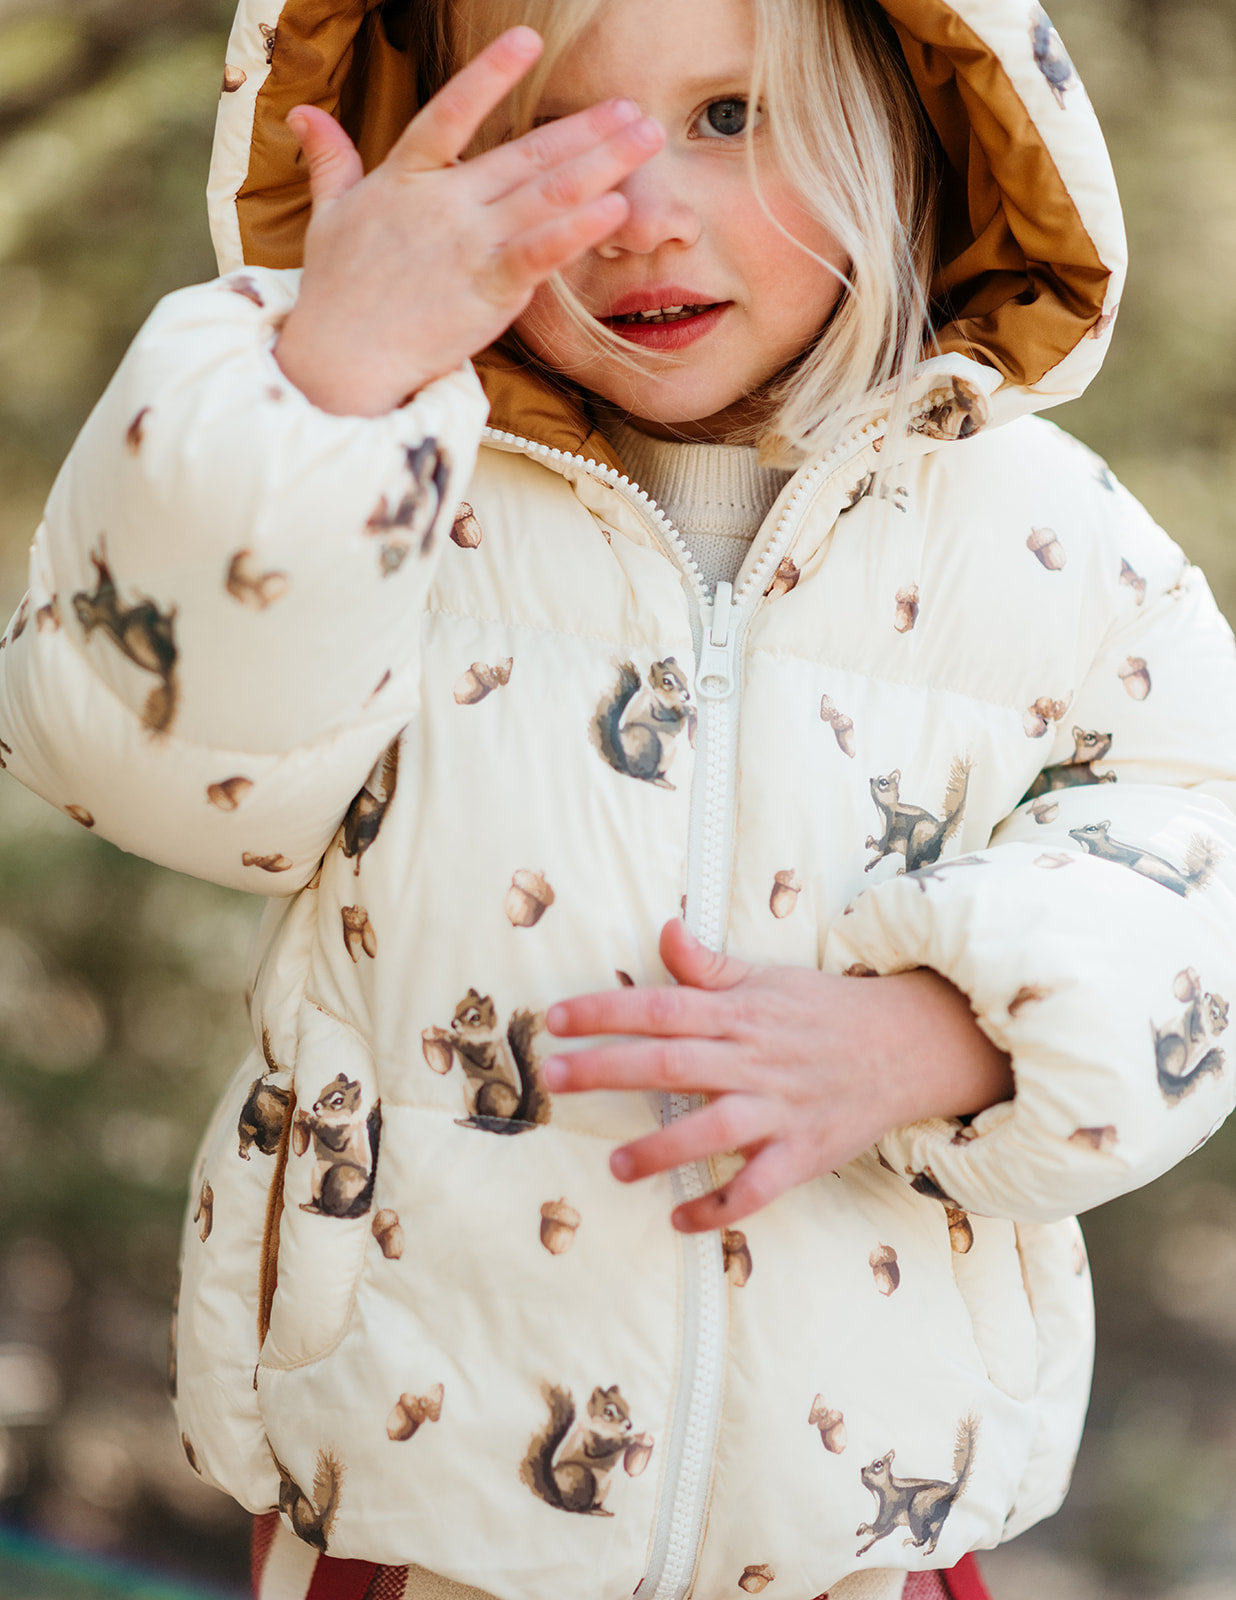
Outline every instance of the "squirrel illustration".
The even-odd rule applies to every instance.
[[[446,1073],[457,1055],[465,1077],[466,1116],[459,1124],[502,1134],[518,1134],[550,1121],[551,1102],[541,1080],[532,1041],[544,1025],[543,1015],[521,1008],[512,1013],[504,1033],[492,999],[472,988],[458,1004],[449,1029],[430,1027],[422,1032],[422,1048],[427,1062],[434,1070]]]
[[[414,545],[422,555],[427,553],[432,543],[440,508],[448,487],[449,467],[445,454],[432,438],[414,447],[404,447],[407,469],[412,482],[393,509],[384,494],[366,524],[365,532],[383,537],[381,561],[384,576],[396,571]]]
[[[343,1463],[329,1450],[321,1449],[318,1453],[311,1497],[303,1491],[272,1449],[271,1454],[280,1477],[279,1508],[287,1517],[296,1536],[325,1554],[337,1511],[344,1472]]]
[[[1222,1049],[1212,1046],[1214,1039],[1226,1029],[1228,1022],[1228,1004],[1221,996],[1204,992],[1198,974],[1191,967],[1177,974],[1174,989],[1177,998],[1187,1002],[1184,1014],[1176,1021],[1160,1028],[1151,1020],[1159,1087],[1168,1104],[1178,1103],[1194,1089],[1204,1075],[1222,1071],[1225,1059]]]
[[[269,1082],[268,1075],[280,1070],[273,1058],[268,1028],[263,1027],[262,1046],[267,1070],[253,1082],[239,1115],[237,1129],[240,1158],[248,1160],[254,1144],[263,1155],[274,1155],[278,1150],[292,1097],[291,1090]]]
[[[1113,772],[1099,774],[1094,771],[1094,764],[1107,756],[1112,746],[1112,734],[1085,730],[1075,725],[1072,730],[1074,741],[1074,751],[1069,761],[1044,768],[1035,779],[1019,804],[1050,792],[1074,786],[1080,786],[1117,781],[1117,774]]]
[[[858,1537],[872,1536],[856,1553],[861,1556],[900,1525],[908,1528],[910,1536],[904,1543],[934,1553],[944,1523],[955,1502],[963,1493],[971,1475],[979,1423],[974,1416],[968,1416],[959,1424],[953,1460],[953,1482],[913,1478],[897,1478],[892,1473],[893,1449],[860,1470],[861,1481],[876,1497],[878,1507],[874,1523],[861,1525],[855,1530]]]
[[[166,732],[174,719],[178,695],[176,668],[178,653],[174,638],[175,606],[162,613],[153,600],[142,596],[131,606],[122,606],[106,557],[105,541],[101,536],[99,547],[90,557],[98,578],[94,592],[80,591],[73,596],[74,611],[87,639],[95,628],[101,628],[126,658],[143,670],[156,675],[160,681],[147,697],[142,715],[143,725],[153,733]]]
[[[301,1210],[341,1218],[356,1218],[368,1212],[372,1199],[381,1129],[380,1102],[375,1102],[366,1115],[363,1109],[360,1084],[341,1073],[322,1089],[310,1113],[299,1113],[296,1120],[300,1139],[312,1134],[314,1165],[311,1181],[311,1202],[301,1202]]]
[[[646,1434],[633,1435],[629,1408],[617,1385],[608,1389],[594,1388],[587,1404],[587,1416],[575,1426],[575,1405],[569,1390],[545,1383],[541,1390],[551,1412],[546,1428],[534,1435],[520,1469],[521,1480],[541,1499],[558,1509],[581,1514],[612,1516],[602,1505],[610,1486],[610,1474],[621,1458],[628,1476],[636,1476],[645,1469],[654,1444]]]
[[[676,787],[665,777],[675,751],[677,737],[685,730],[693,745],[697,718],[686,681],[672,656],[650,665],[647,685],[641,689],[641,678],[631,661],[620,664],[618,686],[600,702],[592,723],[593,740],[601,755],[614,770],[670,790]]]
[[[344,856],[355,861],[354,874],[359,875],[362,857],[376,838],[396,790],[400,743],[398,736],[388,748],[352,801],[342,823],[340,845]]]
[[[1058,105],[1063,108],[1065,104],[1065,92],[1079,82],[1074,67],[1056,31],[1046,13],[1036,3],[1031,12],[1031,41],[1036,64],[1046,80]]]
[[[1165,858],[1134,845],[1125,844],[1109,837],[1110,821],[1106,820],[1069,829],[1069,836],[1082,844],[1086,851],[1094,856],[1121,864],[1184,897],[1193,890],[1203,888],[1210,880],[1216,867],[1222,858],[1222,851],[1216,842],[1201,835],[1193,835],[1187,848],[1184,869],[1178,868]]]
[[[867,836],[866,847],[878,852],[863,870],[869,871],[888,855],[900,852],[905,858],[904,872],[914,872],[938,860],[943,846],[960,827],[966,801],[971,762],[963,757],[953,761],[944,801],[943,817],[938,819],[921,807],[902,805],[899,800],[900,770],[870,779],[871,796],[885,823],[882,837]]]

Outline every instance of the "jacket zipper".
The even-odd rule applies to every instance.
[[[735,597],[731,582],[719,582],[712,596],[682,537],[649,495],[612,467],[487,426],[484,439],[544,461],[576,464],[617,491],[645,516],[682,571],[695,600],[691,616],[696,656],[697,748],[689,824],[686,922],[701,942],[719,953],[725,944],[732,873],[741,647],[766,581],[786,549],[805,498],[826,473],[841,466],[877,436],[880,423],[872,422],[808,469],[779,516],[775,531]],[[705,1523],[721,1409],[729,1313],[721,1235],[716,1231],[682,1237],[683,1289],[679,1379],[646,1573],[634,1592],[634,1600],[683,1600],[691,1588]],[[716,1186],[708,1163],[698,1162],[673,1170],[670,1183],[677,1206],[703,1195]],[[702,1103],[700,1096],[663,1095],[662,1122],[674,1121]]]

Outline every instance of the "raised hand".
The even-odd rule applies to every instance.
[[[308,161],[312,202],[300,295],[280,334],[274,355],[289,378],[320,408],[342,414],[380,415],[487,346],[512,324],[543,280],[609,236],[626,219],[628,202],[615,186],[662,147],[664,131],[628,100],[611,100],[543,126],[465,162],[459,159],[483,122],[540,56],[541,39],[522,25],[504,33],[452,78],[414,117],[384,162],[367,176],[347,134],[329,115],[311,106],[296,107],[288,117]]]
[[[836,1168],[865,1150],[891,1128],[927,1117],[972,1114],[1014,1093],[1008,1059],[982,1033],[964,996],[937,973],[922,969],[881,978],[836,978],[808,968],[755,966],[708,951],[675,919],[662,929],[660,954],[676,985],[623,988],[575,998],[550,1007],[546,1024],[556,1036],[628,1036],[546,1061],[545,1080],[553,1092],[624,1089],[705,1095],[706,1105],[614,1152],[610,1165],[617,1179],[630,1181],[731,1150],[742,1152],[747,1164],[722,1188],[676,1209],[672,1220],[679,1230],[693,1232],[732,1225],[792,1187]]]

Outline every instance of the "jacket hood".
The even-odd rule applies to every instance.
[[[1110,162],[1090,103],[1055,29],[1035,0],[881,0],[944,153],[941,262],[931,289],[943,367],[957,377],[967,371],[990,402],[986,414],[993,421],[1074,398],[1102,364],[1126,271],[1123,225]],[[298,103],[313,103],[341,119],[356,141],[368,169],[381,161],[417,108],[418,67],[407,39],[408,0],[242,0],[228,46],[209,188],[212,231],[221,272],[247,265],[297,268],[310,209],[307,174],[285,116]],[[601,448],[577,408],[530,373],[486,357],[481,362],[497,426],[528,430],[527,407],[535,410],[538,439],[564,449]]]

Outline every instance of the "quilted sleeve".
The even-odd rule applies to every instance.
[[[834,973],[857,964],[882,973],[922,966],[940,971],[969,997],[981,1027],[1012,1058],[1016,1095],[968,1123],[929,1121],[894,1130],[879,1145],[884,1160],[915,1186],[966,1210],[1020,1221],[1049,1222],[1097,1205],[1158,1176],[1217,1130],[1236,1098],[1228,1008],[1236,988],[1236,652],[1204,581],[1131,499],[1122,546],[1136,561],[1114,561],[1110,622],[1071,709],[1077,757],[1048,767],[964,871],[947,861],[872,887],[831,930],[825,965]]]
[[[0,645],[0,764],[55,805],[124,848],[183,871],[275,895],[302,887],[381,750],[416,711],[417,618],[451,530],[453,511],[471,472],[486,413],[485,398],[470,368],[433,382],[402,409],[374,419],[323,414],[286,380],[271,354],[280,322],[294,302],[299,273],[252,270],[171,295],[156,308],[88,421],[55,484],[32,550],[29,588]]]

